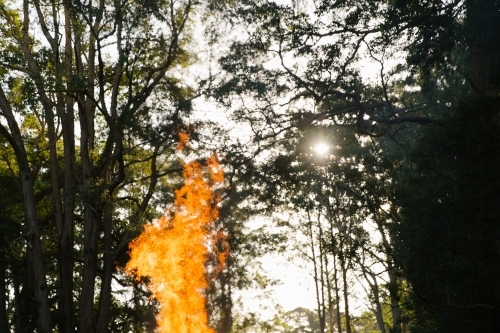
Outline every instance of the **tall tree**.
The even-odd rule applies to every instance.
[[[412,325],[416,331],[437,332],[448,332],[460,330],[497,331],[499,327],[498,318],[498,220],[498,197],[493,194],[498,187],[496,176],[497,150],[500,144],[496,135],[498,128],[498,110],[496,100],[479,100],[470,96],[454,109],[454,114],[443,117],[439,127],[432,128],[418,144],[411,155],[414,169],[406,187],[400,194],[403,218],[402,223],[397,229],[397,253],[413,291],[413,309],[415,318]]]
[[[16,291],[22,284],[23,302],[37,308],[34,321],[38,332],[74,332],[76,327],[79,332],[109,332],[111,309],[113,305],[112,279],[117,278],[116,263],[126,250],[128,242],[144,220],[153,218],[155,209],[151,204],[157,201],[159,188],[171,186],[161,178],[174,172],[177,168],[170,157],[175,147],[177,131],[182,115],[189,111],[192,92],[170,74],[187,63],[190,57],[183,47],[189,36],[186,32],[191,15],[199,3],[191,1],[117,2],[103,0],[99,2],[25,0],[17,3],[3,2],[0,6],[1,36],[0,133],[15,153],[14,171],[23,195],[24,213],[22,217],[27,256],[23,279],[13,283]],[[15,304],[18,322],[12,324],[19,333],[28,328],[20,326],[27,308],[20,303]],[[40,162],[32,152],[33,148],[46,150],[49,154]],[[39,123],[38,131],[22,129],[28,121]]]

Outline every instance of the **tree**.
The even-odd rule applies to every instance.
[[[144,221],[153,219],[160,189],[172,186],[161,178],[179,169],[171,159],[182,115],[189,111],[193,92],[170,74],[187,63],[189,58],[184,46],[189,37],[186,31],[192,14],[199,3],[188,0],[180,2],[95,2],[65,1],[36,1],[4,2],[0,5],[1,35],[0,133],[15,154],[15,161],[9,156],[17,185],[22,189],[24,212],[16,224],[23,225],[22,237],[27,245],[17,254],[23,256],[26,250],[26,266],[22,283],[13,266],[9,268],[14,289],[22,287],[23,296],[16,297],[15,316],[35,325],[38,332],[73,332],[77,326],[79,332],[108,332],[113,305],[119,305],[113,297],[112,279],[124,283],[114,262],[121,262],[128,243]],[[8,319],[18,332],[28,328],[12,322],[12,317]],[[29,122],[36,123],[37,130],[24,129]],[[48,152],[48,156],[32,153],[34,149]]]
[[[229,55],[221,58],[220,64],[226,75],[213,94],[222,104],[235,109],[234,118],[250,126],[256,143],[272,148],[276,171],[267,178],[268,203],[279,204],[284,201],[283,188],[294,189],[295,203],[317,192],[307,180],[307,170],[298,163],[293,146],[298,145],[304,131],[316,131],[320,137],[323,128],[334,125],[347,130],[336,134],[345,139],[347,131],[358,133],[352,142],[371,148],[349,153],[357,161],[344,170],[346,176],[326,186],[332,193],[334,188],[344,191],[364,207],[356,212],[372,217],[382,238],[379,248],[385,257],[382,261],[390,274],[388,285],[391,297],[394,331],[401,331],[404,314],[400,311],[401,278],[409,278],[409,289],[416,288],[406,311],[414,315],[413,326],[422,328],[445,327],[460,307],[482,308],[470,314],[471,330],[476,324],[486,329],[498,301],[454,303],[452,298],[466,288],[465,282],[477,285],[465,272],[477,272],[479,281],[485,272],[463,258],[467,253],[493,272],[493,258],[484,259],[481,251],[498,252],[495,243],[476,238],[477,252],[442,244],[442,238],[452,243],[475,234],[470,230],[450,224],[447,215],[460,216],[451,212],[459,207],[472,221],[479,218],[471,206],[466,205],[466,195],[456,193],[451,184],[468,184],[477,190],[471,200],[479,207],[495,200],[486,195],[496,185],[479,180],[480,188],[471,179],[480,179],[478,170],[490,164],[477,156],[478,165],[471,163],[476,155],[473,149],[459,154],[454,145],[480,141],[475,147],[494,147],[497,142],[488,133],[496,130],[496,97],[498,93],[499,5],[497,1],[361,1],[320,1],[311,6],[287,6],[270,1],[240,2],[228,9],[232,20],[245,27],[245,36],[234,40]],[[360,74],[358,59],[369,59],[381,69],[376,83],[366,83]],[[421,290],[446,290],[447,283],[454,290],[449,299],[438,301],[420,295]],[[441,202],[445,195],[457,201],[451,206],[438,205],[432,201],[432,214],[422,211],[438,191]],[[495,295],[496,272],[489,275],[488,294]],[[460,275],[463,269],[464,275],[462,282],[447,280],[441,286],[440,277]],[[497,230],[488,221],[477,224],[493,235]],[[443,246],[436,255],[423,249],[433,249],[426,239]],[[428,274],[424,264],[436,260],[436,274]],[[415,172],[431,180],[416,185]],[[450,166],[462,155],[459,174]],[[488,205],[488,219],[495,219],[494,204]],[[398,55],[405,60],[398,65],[388,66]],[[453,132],[454,127],[468,139],[466,143]],[[491,146],[472,136],[492,141]],[[443,236],[445,230],[453,230],[449,238]],[[373,249],[365,249],[365,255],[373,256]],[[407,154],[414,147],[418,147],[416,155]],[[389,204],[390,209],[381,210],[381,204]],[[362,164],[365,170],[357,170],[357,164]],[[442,312],[433,310],[436,306],[444,308]],[[379,285],[372,281],[372,291]],[[490,155],[495,150],[484,148]],[[415,231],[421,238],[412,237]],[[437,161],[428,161],[431,155]]]
[[[426,104],[408,105],[399,100],[399,96],[391,91],[390,82],[397,75],[397,68],[391,69],[387,64],[391,53],[399,51],[393,42],[384,40],[383,27],[378,19],[387,11],[387,4],[375,1],[321,1],[314,4],[314,9],[296,12],[292,7],[269,1],[250,2],[242,1],[228,9],[231,22],[235,22],[245,30],[245,37],[234,40],[228,55],[221,57],[220,64],[225,74],[219,86],[211,92],[224,105],[231,105],[236,109],[235,118],[249,123],[258,141],[280,139],[296,128],[331,122],[350,127],[359,134],[375,136],[382,135],[398,124],[406,123],[427,124],[432,122],[425,112]],[[374,87],[364,82],[360,73],[360,59],[367,59],[380,68],[378,85]],[[248,98],[251,102],[240,103],[240,97]]]
[[[366,285],[368,306],[376,314],[380,330],[385,331],[384,309],[387,301],[393,321],[389,328],[400,333],[403,319],[400,298],[402,278],[394,256],[394,242],[392,230],[400,221],[394,189],[399,171],[396,166],[400,163],[404,149],[399,146],[409,130],[401,129],[395,137],[380,138],[372,141],[358,141],[350,129],[332,125],[312,127],[297,133],[297,138],[290,138],[283,146],[288,149],[269,161],[263,168],[266,174],[265,187],[261,192],[260,201],[270,205],[270,210],[279,210],[291,217],[278,225],[287,227],[288,233],[298,235],[288,251],[295,263],[301,258],[310,263],[310,274],[315,284],[318,304],[316,311],[323,331],[329,323],[330,331],[351,327],[349,318],[340,322],[342,310],[346,319],[350,317],[350,283],[356,278]],[[322,155],[312,148],[319,140],[330,143],[330,150]]]
[[[400,195],[403,209],[403,223],[397,230],[398,253],[406,275],[412,287],[415,316],[414,328],[419,331],[448,332],[462,330],[498,331],[498,274],[497,265],[498,205],[497,196],[493,194],[498,187],[494,165],[498,162],[495,152],[500,144],[496,135],[498,129],[496,119],[498,115],[497,102],[471,98],[455,109],[455,114],[443,118],[440,126],[432,129],[418,144],[411,155],[415,168],[407,186]]]
[[[452,66],[468,81],[468,86],[478,96],[490,95],[498,90],[498,65],[496,59],[500,40],[496,31],[500,30],[498,9],[500,5],[497,1],[437,1],[433,0],[425,1],[400,0],[391,2],[388,7],[385,24],[388,38],[405,34],[408,38],[408,64],[429,71],[437,65]]]

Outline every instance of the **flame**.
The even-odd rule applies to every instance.
[[[175,192],[176,197],[173,210],[159,219],[157,223],[147,225],[142,234],[130,243],[130,260],[126,267],[126,273],[135,275],[138,280],[142,277],[150,277],[148,287],[160,304],[160,311],[157,316],[157,332],[180,333],[214,333],[215,331],[209,326],[204,293],[210,283],[210,277],[214,278],[224,268],[224,264],[229,254],[229,246],[226,232],[222,229],[216,230],[215,221],[219,214],[217,206],[221,199],[212,190],[224,181],[224,175],[215,154],[206,161],[206,167],[195,161],[184,164],[183,168],[184,186]],[[179,133],[180,140],[179,145],[181,149],[185,146],[189,136],[184,133]],[[214,267],[208,267],[207,262],[212,258],[215,262]]]
[[[182,151],[187,144],[187,143],[189,139],[189,134],[184,132],[178,132],[179,140],[177,150]]]

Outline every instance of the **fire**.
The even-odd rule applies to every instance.
[[[179,333],[214,333],[213,329],[209,326],[204,293],[209,286],[211,278],[215,277],[223,268],[228,255],[229,247],[226,233],[222,230],[216,230],[215,222],[219,213],[217,206],[221,199],[212,190],[224,182],[224,176],[215,154],[207,160],[205,167],[195,161],[184,164],[183,168],[184,186],[175,192],[176,198],[172,211],[160,218],[157,223],[147,225],[141,235],[130,243],[130,260],[126,267],[127,273],[136,275],[137,280],[141,277],[150,277],[148,287],[160,304],[160,311],[157,317],[158,332]],[[189,137],[185,134],[180,134],[179,148],[183,149]],[[208,268],[207,261],[211,258],[215,259],[215,267]]]

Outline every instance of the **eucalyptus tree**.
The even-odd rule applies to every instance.
[[[191,57],[185,47],[189,37],[190,18],[200,3],[192,0],[143,2],[117,1],[5,1],[0,4],[0,76],[0,133],[15,157],[12,168],[22,195],[23,214],[17,216],[16,225],[22,226],[23,245],[18,254],[26,256],[28,264],[21,286],[25,295],[22,301],[15,296],[15,315],[18,321],[11,317],[8,322],[19,332],[26,330],[72,332],[104,332],[109,331],[111,308],[118,303],[112,295],[112,279],[124,283],[117,274],[116,262],[120,262],[130,240],[143,221],[154,218],[160,189],[173,186],[163,178],[179,170],[171,158],[182,116],[190,111],[190,101],[194,93],[176,75]],[[25,127],[30,122],[38,124],[36,130]],[[40,151],[48,152],[40,161]],[[7,247],[22,246],[10,243]],[[19,326],[22,321],[28,326]]]

